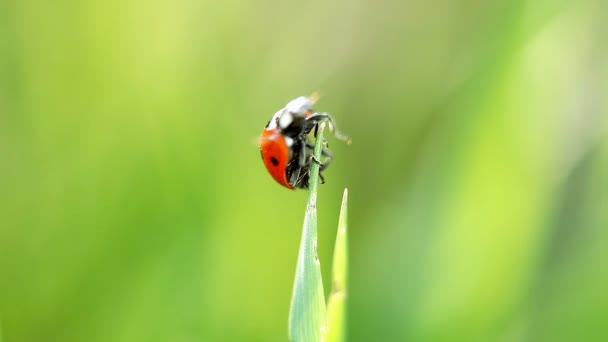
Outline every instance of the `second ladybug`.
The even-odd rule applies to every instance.
[[[331,132],[339,139],[350,142],[349,138],[338,132],[331,116],[326,113],[315,113],[312,107],[316,99],[312,97],[301,96],[289,102],[286,106],[275,113],[263,130],[260,139],[260,151],[265,166],[272,177],[280,184],[290,189],[301,188],[308,188],[310,167],[312,162],[318,163],[321,171],[325,170],[331,162],[332,155],[327,148],[323,148],[322,153],[326,158],[322,163],[313,156],[314,144],[308,140],[309,133],[314,130],[315,137],[320,121],[327,121]],[[325,182],[323,176],[319,174],[321,181]]]

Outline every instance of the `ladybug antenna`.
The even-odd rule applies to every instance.
[[[327,120],[330,132],[338,139],[345,142],[348,146],[352,143],[352,139],[348,136],[337,130],[336,125],[333,119],[329,114],[325,113],[321,113]]]
[[[330,120],[329,129],[330,127],[330,132],[338,139],[345,142],[348,146],[349,145],[352,143],[352,139],[348,136],[337,130],[334,123],[333,124],[333,120]]]
[[[348,146],[352,143],[352,139],[348,136],[337,130],[336,125],[333,119],[330,114],[324,112],[322,113],[318,113],[314,112],[309,117],[308,115],[307,120],[311,120],[317,123],[324,120],[327,120],[330,132],[338,139],[345,142]],[[313,104],[318,100],[320,96],[316,90],[309,98]]]
[[[314,91],[309,97],[309,98],[313,105],[314,104],[319,100],[320,96],[320,95],[318,91]]]

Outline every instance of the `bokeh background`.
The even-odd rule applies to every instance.
[[[11,341],[286,341],[287,318],[306,198],[305,191],[288,191],[275,183],[261,164],[256,138],[271,115],[291,99],[317,90],[323,95],[316,108],[333,113],[340,128],[354,138],[351,147],[329,138],[335,157],[319,194],[319,251],[324,277],[328,279],[342,188],[350,188],[350,280],[347,333],[350,341],[607,341],[608,329],[608,4],[605,0],[475,1],[372,1],[368,0],[308,1],[149,1],[3,0],[0,5],[0,340]]]

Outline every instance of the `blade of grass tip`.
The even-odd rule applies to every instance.
[[[332,289],[327,305],[328,329],[325,342],[340,342],[345,341],[345,305],[347,293],[348,257],[347,234],[347,211],[348,189],[345,189],[343,195],[334,250],[332,272]]]
[[[317,255],[317,219],[316,202],[319,179],[319,165],[313,162],[310,171],[309,189],[308,200],[305,215],[302,236],[297,263],[289,317],[289,337],[291,341],[300,342],[316,342],[321,341],[326,329],[326,311],[320,264]],[[319,128],[314,150],[315,157],[320,160],[325,123],[322,123]]]

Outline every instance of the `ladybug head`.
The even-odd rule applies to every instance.
[[[306,118],[308,116],[312,113],[312,107],[314,102],[310,97],[301,96],[291,101],[282,109],[277,112],[274,117],[276,124],[281,131],[287,131],[291,130],[296,126],[300,126]]]
[[[300,116],[305,116],[307,112],[312,111],[313,101],[310,97],[301,96],[291,101],[286,105],[285,110],[293,115]]]

